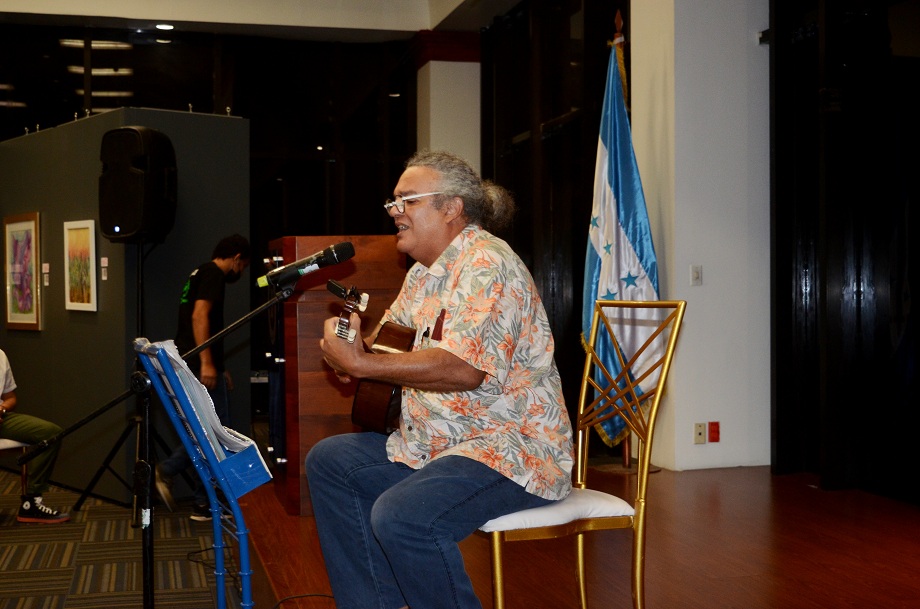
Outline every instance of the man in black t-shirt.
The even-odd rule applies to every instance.
[[[181,291],[178,315],[178,326],[175,342],[178,352],[184,355],[216,334],[224,328],[224,306],[225,284],[237,281],[250,262],[250,246],[247,239],[239,235],[232,235],[221,240],[214,249],[211,260],[199,266],[190,274]],[[233,390],[232,378],[224,366],[222,340],[218,340],[188,360],[189,366],[209,392],[217,414],[223,424],[231,428],[227,390]],[[169,509],[174,507],[170,489],[172,477],[188,468],[191,462],[184,448],[181,444],[172,455],[156,467],[156,488]],[[194,508],[191,518],[201,522],[211,518],[204,489],[196,483]]]

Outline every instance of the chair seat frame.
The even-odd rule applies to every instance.
[[[31,448],[30,444],[9,439],[0,439],[0,452],[4,452],[10,450],[20,450],[24,456],[30,447]],[[28,463],[23,463],[20,467],[21,495],[27,495],[28,487]]]

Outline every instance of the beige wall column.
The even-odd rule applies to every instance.
[[[458,33],[445,33],[424,31],[417,38],[417,148],[422,149],[445,149],[456,153],[469,161],[477,171],[481,171],[481,120],[479,38],[478,34]]]
[[[769,48],[759,42],[758,33],[770,27],[768,0],[645,0],[632,3],[630,17],[632,134],[654,236],[662,298],[688,300],[688,310],[657,431],[654,463],[675,470],[770,464],[770,267]],[[693,424],[720,421],[721,433],[719,443],[693,444]],[[702,266],[702,285],[690,285],[690,265]]]

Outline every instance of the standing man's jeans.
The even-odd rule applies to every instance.
[[[466,571],[458,543],[491,519],[514,511],[546,505],[549,501],[527,492],[523,487],[481,463],[464,457],[452,456],[435,459],[419,470],[387,460],[385,435],[373,433],[334,435],[316,444],[307,455],[305,468],[324,558],[338,609],[396,609],[404,606],[425,609],[481,607]]]
[[[222,424],[227,427],[232,427],[230,414],[228,390],[224,374],[218,374],[216,387],[208,392],[214,405],[215,411]],[[169,457],[160,463],[160,473],[167,478],[171,479],[180,474],[193,465],[183,444],[180,443]],[[195,473],[194,498],[195,505],[206,506],[209,502],[206,491]]]

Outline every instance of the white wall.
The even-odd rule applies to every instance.
[[[633,138],[652,223],[660,270],[662,299],[687,299],[688,308],[656,440],[654,462],[671,470],[768,464],[770,460],[769,122],[769,48],[758,44],[757,33],[768,28],[768,0],[696,0],[692,2],[645,0],[631,4],[631,81]],[[702,445],[693,444],[693,423],[720,421],[721,442]],[[689,265],[703,266],[703,285],[689,286]]]

